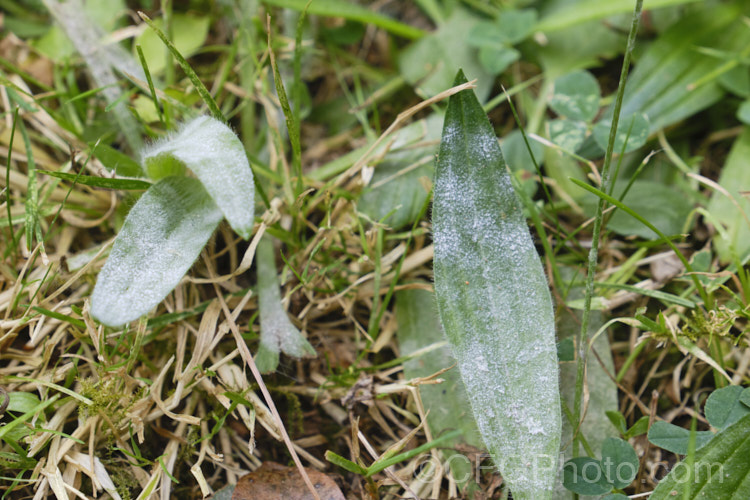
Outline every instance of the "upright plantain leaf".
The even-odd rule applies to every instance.
[[[107,261],[99,274],[96,286],[91,297],[91,314],[105,325],[116,326],[130,322],[149,312],[177,285],[196,259],[222,218],[221,212],[199,181],[193,178],[171,176],[164,178],[154,185],[142,196],[131,210],[117,238]]]
[[[514,192],[496,136],[473,91],[462,91],[449,99],[435,176],[433,212],[435,290],[440,318],[453,350],[479,430],[496,464],[516,499],[546,500],[550,498],[555,482],[561,427],[558,373],[552,304],[545,276],[526,224],[520,202]],[[467,81],[460,70],[454,85]]]
[[[707,444],[697,451],[692,464],[685,461],[677,463],[671,471],[658,485],[649,498],[651,500],[670,500],[674,498],[689,499],[705,499],[744,500],[750,497],[750,414],[740,420],[718,434]]]
[[[256,357],[256,362],[259,370],[263,373],[267,373],[275,371],[278,365],[280,352],[296,358],[316,356],[315,350],[291,322],[282,306],[279,285],[277,278],[273,244],[268,237],[263,237],[259,243],[256,254],[257,272],[257,284],[261,326],[259,350]]]
[[[189,168],[196,175],[231,226],[243,239],[248,239],[252,232],[254,221],[254,185],[252,173],[242,143],[230,128],[216,119],[206,116],[199,116],[186,124],[175,134],[158,142],[144,152],[143,157],[144,167],[150,176],[159,179],[165,170],[170,176],[174,171],[175,165]]]
[[[472,472],[469,459],[454,449],[456,444],[464,442],[478,448],[484,448],[484,444],[478,433],[476,424],[471,415],[465,389],[457,369],[451,369],[439,375],[443,382],[439,384],[421,384],[419,389],[424,409],[429,412],[426,418],[429,428],[435,437],[453,429],[462,429],[462,435],[446,444],[446,448],[442,452],[456,482],[463,487],[472,477]],[[445,343],[445,337],[438,318],[433,294],[423,289],[400,290],[396,295],[396,316],[398,323],[397,336],[402,357],[408,356],[438,343]],[[440,371],[452,367],[455,363],[449,345],[444,346],[421,354],[404,362],[404,375],[406,379],[431,376]]]

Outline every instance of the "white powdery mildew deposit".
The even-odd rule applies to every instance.
[[[108,326],[121,326],[149,312],[174,288],[192,265],[222,218],[222,214],[198,180],[185,177],[167,177],[155,184],[145,193],[131,210],[116,240],[109,257],[99,274],[96,286],[91,296],[91,313],[97,319]]]
[[[452,97],[448,108],[435,179],[433,213],[435,290],[441,320],[454,351],[481,434],[503,477],[508,483],[515,499],[543,500],[550,497],[554,486],[561,425],[557,360],[551,297],[541,264],[530,236],[520,203],[512,187],[497,140],[478,102],[469,90]]]
[[[148,160],[164,155],[170,156],[180,161],[196,175],[219,208],[233,229],[246,240],[252,233],[254,221],[254,183],[251,169],[241,142],[228,126],[213,118],[206,116],[199,116],[186,124],[175,133],[157,142],[143,152],[144,165]]]

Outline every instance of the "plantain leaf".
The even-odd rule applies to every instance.
[[[675,498],[688,499],[704,499],[743,500],[750,498],[750,415],[748,415],[715,436],[711,441],[696,452],[692,464],[684,461],[675,465],[670,472],[658,485],[649,498],[651,500],[670,500]]]
[[[143,153],[143,162],[148,175],[157,179],[167,174],[177,173],[181,164],[193,171],[234,230],[246,240],[250,237],[254,223],[254,185],[253,176],[242,143],[230,128],[216,119],[206,116],[200,116],[185,124],[177,133],[156,143]]]
[[[455,480],[460,485],[472,479],[472,469],[469,459],[454,449],[456,444],[464,442],[480,449],[485,448],[470,411],[465,389],[457,370],[453,368],[441,374],[439,378],[444,380],[439,384],[421,384],[419,389],[424,409],[428,411],[427,422],[433,435],[438,436],[452,429],[462,429],[462,436],[446,444],[446,448],[443,452]],[[401,356],[408,356],[438,343],[444,343],[445,339],[438,317],[433,294],[423,289],[411,289],[396,292],[396,315],[398,323],[397,335]],[[419,377],[428,377],[444,369],[452,367],[455,362],[448,345],[431,350],[404,362],[404,377],[409,380]]]
[[[91,314],[101,322],[110,326],[119,326],[134,320],[147,313],[159,303],[177,285],[196,259],[222,218],[222,213],[197,179],[185,177],[166,177],[155,184],[141,197],[129,213],[117,238],[107,261],[99,274],[97,283],[91,298]]]
[[[547,282],[524,218],[521,205],[514,191],[494,132],[473,91],[463,91],[451,97],[447,109],[435,178],[433,213],[435,290],[440,318],[458,365],[476,421],[483,439],[516,500],[528,499],[541,500],[550,498],[555,481],[561,426],[558,373],[552,304]],[[466,82],[463,72],[459,71],[454,86]]]
[[[273,244],[268,236],[261,239],[257,248],[257,272],[260,318],[261,324],[260,345],[256,360],[258,368],[263,374],[275,371],[278,365],[280,352],[296,358],[315,356],[315,350],[290,321],[286,312],[282,307],[279,285],[277,278]]]

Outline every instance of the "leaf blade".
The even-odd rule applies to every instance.
[[[181,162],[196,175],[234,230],[246,240],[250,237],[254,224],[254,179],[242,143],[230,128],[217,119],[206,116],[200,116],[185,124],[176,134],[158,142],[144,152],[143,158],[147,171],[150,164],[172,158]]]
[[[750,497],[750,415],[748,415],[718,434],[707,444],[696,452],[692,470],[684,468],[685,461],[678,463],[672,470],[658,485],[649,498],[653,500],[667,500],[683,492],[682,498],[720,498],[728,500],[740,500]],[[689,472],[693,476],[686,476]]]
[[[150,311],[177,285],[196,259],[222,218],[222,213],[198,180],[186,177],[166,177],[151,187],[139,200],[131,210],[116,240],[109,257],[100,273],[91,298],[91,314],[105,325],[119,326],[134,320]]]
[[[435,179],[435,196],[433,204],[434,260],[435,287],[439,313],[447,336],[451,342],[478,426],[486,444],[516,498],[549,499],[555,482],[555,468],[529,470],[528,464],[540,466],[539,460],[545,457],[555,462],[559,444],[561,423],[557,361],[552,305],[547,282],[528,230],[520,203],[512,187],[495,135],[475,95],[469,90],[451,96],[446,116]],[[466,80],[460,71],[455,85]]]

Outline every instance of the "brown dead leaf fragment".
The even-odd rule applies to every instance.
[[[287,467],[274,462],[265,462],[257,470],[242,477],[237,484],[231,500],[312,500],[312,495],[306,486],[297,469],[293,467]],[[331,477],[314,469],[305,468],[321,500],[345,500],[344,495]]]

